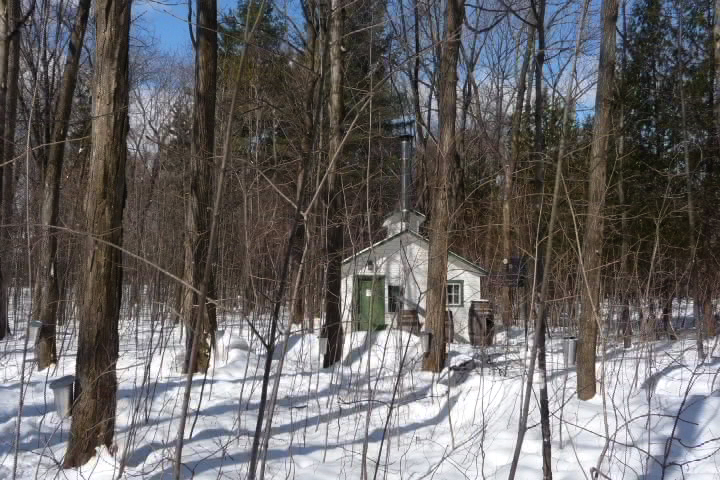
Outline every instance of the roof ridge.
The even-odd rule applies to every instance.
[[[359,255],[363,254],[370,250],[395,238],[407,233],[416,237],[429,245],[429,240],[418,232],[408,228],[397,233],[380,240],[365,248],[358,251],[346,258],[342,260],[343,265]],[[479,270],[485,275],[489,274],[489,271],[481,266],[457,253],[449,249],[448,250],[448,254],[473,267]]]

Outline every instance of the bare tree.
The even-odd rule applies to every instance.
[[[619,4],[619,0],[603,0],[602,13],[603,32],[599,60],[594,122],[589,169],[588,205],[580,267],[581,271],[581,310],[577,357],[577,386],[578,398],[585,400],[593,398],[596,392],[596,373],[595,368],[598,327],[600,319],[601,259],[603,244],[603,228],[604,224],[603,211],[605,202],[608,141],[611,131],[611,100],[614,89],[616,24]]]
[[[545,341],[548,312],[548,297],[550,290],[550,275],[546,271],[539,280],[536,276],[536,311],[534,340],[530,356],[530,366],[526,382],[517,440],[509,480],[513,479],[516,473],[523,440],[526,432],[536,356],[541,377],[540,388],[540,407],[543,450],[543,478],[552,479],[551,458],[551,442],[549,402],[547,390],[547,375],[545,363]],[[543,226],[542,216],[537,212],[538,224],[537,247],[538,252],[543,251],[543,262],[548,270],[553,263],[555,253],[553,249],[563,171],[563,166],[567,152],[567,145],[572,121],[569,114],[575,101],[574,94],[577,83],[577,61],[582,48],[584,27],[588,13],[590,0],[584,0],[582,13],[578,20],[574,55],[568,88],[562,112],[562,131],[558,147],[551,211],[547,227]],[[537,23],[539,36],[538,55],[545,49],[545,27],[539,17]],[[544,145],[538,134],[542,134],[542,129],[536,130],[535,148],[544,153]],[[542,100],[536,99],[536,115],[542,115]],[[542,0],[538,4],[538,15],[544,14],[545,6]],[[536,89],[540,84],[542,78],[536,76]],[[544,177],[536,177],[537,181],[544,182]],[[538,61],[536,66],[541,68],[543,62]],[[535,191],[540,195],[543,189]]]
[[[10,13],[9,3],[14,0],[0,0],[0,225],[4,225],[7,220],[4,214],[8,207],[7,202],[11,199],[5,194],[12,180],[12,167],[5,155],[5,144],[7,140],[5,129],[7,113],[6,106],[8,67],[10,44],[9,38],[10,28]],[[3,258],[7,256],[3,253],[0,263],[0,339],[4,338],[9,333],[8,314],[7,308],[8,302],[6,281],[3,272]],[[7,245],[8,234],[5,228],[0,228],[0,243]]]
[[[64,462],[65,469],[82,465],[95,455],[96,446],[111,448],[114,436],[117,384],[115,368],[118,357],[118,327],[122,290],[121,252],[117,247],[123,242],[122,219],[126,193],[125,170],[127,154],[129,71],[128,57],[131,2],[127,0],[98,0],[96,7],[96,45],[95,78],[93,92],[92,153],[85,203],[89,237],[86,242],[86,257],[83,289],[80,293],[79,330],[76,370],[76,386],[78,393],[73,409],[70,441]]]
[[[543,87],[543,74],[546,55],[546,28],[545,24],[546,0],[539,0],[531,3],[534,13],[538,40],[535,61],[535,94],[534,177],[534,182],[536,199],[534,203],[536,211],[537,225],[535,229],[535,243],[539,253],[547,235],[546,226],[543,221],[542,208],[544,198],[545,172],[545,141],[543,125],[545,106]],[[547,317],[545,309],[537,316],[535,337],[537,354],[538,369],[541,376],[539,402],[541,418],[541,426],[543,450],[543,480],[552,480],[551,449],[551,438],[549,404],[547,385],[546,352],[546,339]],[[535,260],[535,288],[538,293],[547,295],[547,291],[542,292],[542,285],[547,286],[545,270],[551,266],[541,257]]]
[[[695,203],[693,188],[692,173],[690,154],[690,140],[688,131],[685,89],[683,84],[684,80],[684,65],[681,56],[683,28],[682,23],[682,15],[678,15],[677,53],[680,75],[678,82],[680,100],[681,124],[683,143],[683,149],[684,171],[686,179],[687,210],[689,234],[689,247],[690,257],[688,267],[689,272],[688,279],[689,283],[688,290],[694,300],[693,304],[696,327],[698,357],[701,361],[704,357],[704,346],[705,322],[703,305],[705,293],[701,283],[697,262],[698,258],[697,237],[697,227]],[[671,311],[672,305],[672,297],[670,294],[668,302]],[[664,323],[666,331],[669,326]]]
[[[431,207],[429,233],[429,252],[426,324],[432,332],[430,350],[424,360],[423,369],[434,372],[440,372],[445,366],[447,341],[445,327],[448,314],[446,310],[446,290],[448,258],[450,218],[455,206],[457,172],[453,173],[457,154],[456,136],[457,98],[457,66],[461,41],[460,37],[465,16],[464,3],[459,0],[447,0],[445,14],[445,34],[440,61],[440,72],[438,92],[439,124],[439,140],[438,151],[429,167]]]
[[[319,102],[317,90],[323,73],[321,66],[323,62],[321,44],[323,40],[323,32],[316,2],[312,0],[303,2],[303,11],[306,23],[306,65],[309,78],[304,94],[302,124],[302,134],[300,144],[301,149],[298,164],[296,195],[296,203],[300,205],[306,193],[302,190],[310,173],[311,161],[314,155],[313,149],[316,135],[316,120],[315,115]],[[305,313],[305,304],[306,300],[303,295],[294,295],[293,300],[291,317],[294,324],[302,324]],[[297,245],[301,244],[303,239],[308,237],[308,226],[303,222],[298,228],[294,240]],[[298,278],[309,278],[308,269],[304,262],[299,262],[299,258],[297,254],[292,257],[297,260]]]
[[[341,359],[343,340],[341,302],[341,271],[343,235],[343,225],[338,217],[342,206],[340,178],[336,160],[331,166],[327,180],[326,198],[327,232],[326,246],[327,260],[327,285],[325,297],[325,316],[323,330],[328,339],[328,348],[323,360],[323,365],[326,369]],[[330,134],[328,146],[329,158],[342,158],[344,106],[343,91],[343,45],[345,5],[343,0],[332,0],[330,7],[329,45],[330,67],[330,86],[328,110]]]
[[[511,144],[510,153],[504,160],[503,165],[502,224],[503,253],[509,267],[513,250],[512,223],[511,214],[515,172],[520,158],[520,152],[521,130],[524,100],[528,79],[528,73],[535,41],[535,24],[527,26],[527,46],[517,83],[515,101],[515,108],[513,113],[510,137]],[[503,289],[503,324],[508,327],[512,324],[513,288],[508,286]]]
[[[82,49],[90,8],[90,0],[81,0],[78,5],[75,22],[70,41],[68,55],[61,86],[55,109],[55,116],[48,157],[44,166],[40,215],[41,231],[38,265],[33,292],[33,319],[42,323],[35,344],[38,369],[42,370],[56,361],[55,331],[59,297],[58,284],[58,268],[56,260],[58,243],[56,232],[51,230],[58,222],[60,187],[65,145],[80,61]]]
[[[618,179],[617,186],[618,201],[621,209],[620,220],[621,249],[620,254],[620,280],[626,283],[629,279],[629,247],[628,208],[625,204],[626,200],[623,166],[625,151],[625,135],[624,128],[625,114],[624,105],[621,100],[619,107],[619,132],[617,136]],[[632,341],[632,325],[630,317],[630,310],[629,289],[621,288],[619,294],[622,307],[621,314],[621,324],[624,347],[630,348]],[[622,72],[626,71],[626,57],[627,49],[626,42],[627,28],[625,10],[626,2],[623,0],[622,11],[623,30],[622,47]]]
[[[720,15],[715,14],[714,17],[713,31],[714,49],[713,48],[714,56],[714,90],[713,95],[714,101],[713,110],[714,124],[716,137],[716,141],[720,144]],[[720,12],[720,0],[715,0],[714,5],[714,12]]]
[[[17,116],[17,107],[19,91],[18,85],[19,71],[21,33],[21,6],[19,0],[9,0],[7,16],[9,28],[8,62],[5,101],[4,109],[5,113],[5,118],[0,119],[5,125],[4,140],[0,142],[0,147],[4,149],[0,156],[0,198],[0,226],[10,223],[13,210],[14,192],[14,169],[15,139]],[[0,340],[10,333],[7,308],[8,304],[8,292],[7,277],[3,277],[2,268],[3,259],[0,259]],[[10,246],[10,236],[7,228],[0,228],[0,243],[8,247]],[[7,258],[9,255],[3,253],[2,258]]]
[[[195,75],[195,93],[192,135],[192,147],[189,174],[189,193],[186,199],[186,228],[184,280],[187,284],[198,285],[210,254],[208,250],[211,193],[213,180],[212,167],[214,163],[217,67],[217,0],[197,0],[197,17]],[[197,372],[206,372],[209,366],[211,350],[216,328],[216,317],[214,303],[207,303],[206,308],[198,306],[198,294],[188,289],[184,293],[183,312],[187,330],[186,341],[187,352],[185,368]],[[211,268],[208,283],[208,297],[212,299],[215,295],[215,284],[214,275]],[[197,359],[194,365],[189,365],[190,353],[195,336],[197,336]],[[207,314],[202,313],[197,332],[193,328],[196,309]]]

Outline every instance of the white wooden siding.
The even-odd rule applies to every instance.
[[[384,277],[385,321],[387,325],[394,325],[396,321],[396,314],[388,312],[388,298],[387,285],[400,285],[404,287],[405,298],[417,306],[421,325],[425,322],[428,258],[428,246],[427,242],[410,233],[404,233],[357,255],[350,261],[343,264],[341,291],[344,301],[343,318],[347,328],[351,328],[353,291],[354,279],[358,276],[380,276]],[[453,341],[469,342],[468,315],[471,302],[482,299],[481,284],[481,273],[471,269],[462,261],[451,255],[448,260],[448,281],[459,280],[463,281],[463,302],[461,306],[448,307],[453,313],[455,332]],[[367,260],[373,260],[375,267],[374,271],[367,268]],[[404,308],[415,308],[413,305]]]

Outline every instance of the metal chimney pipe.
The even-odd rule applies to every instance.
[[[410,193],[411,167],[411,160],[412,148],[411,141],[412,137],[407,136],[403,136],[401,140],[402,154],[401,192],[401,207],[403,228],[407,228],[407,221],[408,217],[407,213],[409,209],[410,201],[409,197]]]

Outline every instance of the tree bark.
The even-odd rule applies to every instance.
[[[601,265],[601,254],[603,243],[603,211],[605,202],[608,141],[611,131],[611,100],[614,86],[616,22],[618,14],[618,0],[603,0],[602,14],[603,30],[599,61],[594,121],[589,170],[588,208],[585,224],[585,232],[580,267],[583,271],[581,294],[581,307],[579,339],[577,350],[577,391],[579,400],[587,400],[593,398],[596,392],[596,346],[600,313]]]
[[[704,326],[708,339],[714,337],[717,335],[715,322],[713,316],[712,289],[708,287],[705,291],[702,300],[702,304],[703,318],[705,323]]]
[[[55,115],[50,147],[43,179],[40,219],[41,223],[39,257],[33,292],[33,304],[32,319],[43,323],[35,342],[36,359],[39,372],[56,362],[56,347],[55,338],[58,304],[59,300],[57,254],[57,232],[51,230],[58,220],[60,187],[65,144],[82,49],[91,4],[91,0],[80,0],[70,41],[67,60],[63,74],[62,84],[55,108]]]
[[[316,18],[316,6],[314,1],[308,1],[306,25],[307,37],[307,66],[310,77],[308,85],[305,91],[303,119],[303,132],[301,140],[301,155],[298,161],[298,167],[296,193],[297,204],[301,204],[305,193],[304,188],[309,171],[310,162],[314,154],[313,149],[315,134],[316,87],[320,78],[321,72],[316,69],[317,46],[319,39]],[[293,323],[302,325],[305,315],[305,296],[299,293],[293,299],[291,318]],[[302,262],[298,262],[301,256],[295,251],[293,257],[296,261],[297,276],[300,280],[301,285],[310,278],[307,271],[308,267]],[[296,246],[304,245],[304,239],[307,234],[307,225],[302,221],[293,237]]]
[[[8,62],[10,43],[8,38],[9,30],[9,17],[10,13],[9,2],[14,0],[0,0],[0,244],[9,249],[9,236],[7,232],[5,213],[8,200],[6,193],[8,183],[12,181],[12,168],[11,164],[6,165],[5,148],[6,139],[5,130],[7,112],[6,105],[8,66]],[[8,253],[0,251],[0,339],[4,338],[9,333],[8,310],[8,289],[6,275],[3,271],[3,259],[8,257]]]
[[[6,281],[5,275],[3,271],[2,260],[0,257],[0,340],[4,339],[9,333],[10,335],[8,313],[8,299]],[[6,255],[3,251],[1,257]]]
[[[228,118],[225,127],[223,138],[222,153],[218,167],[217,181],[212,197],[212,205],[208,206],[210,214],[208,220],[207,255],[202,269],[196,278],[199,283],[197,298],[197,311],[188,326],[188,331],[202,332],[203,322],[210,318],[208,295],[211,284],[213,259],[217,244],[219,216],[225,176],[232,154],[233,117],[241,89],[247,56],[247,48],[241,54],[235,77]],[[176,444],[173,479],[180,480],[182,468],[182,454],[184,443],[184,435],[194,372],[189,366],[198,365],[197,358],[201,341],[200,335],[195,333],[194,338],[188,345],[185,373],[186,377]],[[270,337],[265,345],[267,350],[266,369],[263,381],[261,401],[257,422],[257,429],[262,424],[267,390],[267,382],[273,355],[274,341],[283,289],[289,263],[289,258],[283,265],[278,296],[274,307]],[[255,29],[265,10],[265,1],[263,0],[255,17],[252,28],[245,30],[243,41],[244,45],[251,45]],[[216,30],[212,30],[213,37],[208,42],[215,41],[215,48],[208,52],[216,62],[217,55]],[[216,0],[211,0],[213,5],[202,5],[203,9],[213,10],[216,14]],[[248,478],[254,480],[254,470],[256,463],[252,460]],[[210,18],[204,18],[202,25],[217,21],[214,13]],[[256,460],[257,448],[257,434],[253,446],[252,458]],[[212,82],[211,94],[215,94],[215,77],[205,79]],[[207,10],[203,15],[207,16]]]
[[[535,63],[535,133],[534,137],[535,163],[535,218],[537,219],[535,240],[537,245],[537,251],[541,252],[545,239],[548,234],[548,226],[544,224],[543,217],[545,161],[545,140],[543,128],[543,122],[545,106],[543,87],[543,74],[545,58],[545,43],[546,33],[544,24],[546,5],[546,0],[540,0],[534,3],[538,41]],[[539,402],[541,418],[541,425],[543,468],[543,480],[552,480],[550,415],[549,408],[549,398],[547,389],[546,348],[546,312],[543,308],[536,322],[537,361],[541,379],[540,383]],[[538,301],[542,302],[546,301],[543,295],[547,295],[547,274],[537,275],[538,267],[543,272],[552,266],[541,257],[536,259],[534,278],[534,287],[539,297]],[[555,203],[552,208],[558,209]],[[566,105],[565,112],[569,110]]]
[[[453,170],[456,161],[457,151],[455,130],[457,111],[457,66],[461,41],[461,35],[465,12],[463,2],[459,0],[448,0],[446,4],[445,17],[446,28],[440,61],[439,83],[438,90],[439,140],[438,151],[429,169],[430,184],[431,216],[429,230],[429,253],[426,319],[427,327],[432,331],[430,350],[423,361],[423,369],[427,371],[440,372],[445,366],[447,341],[445,327],[447,316],[447,275],[450,217],[454,211],[456,196],[456,182]]]
[[[624,348],[630,348],[632,344],[632,325],[630,315],[630,295],[627,290],[630,283],[628,263],[629,259],[629,242],[628,209],[626,205],[623,169],[624,143],[624,109],[621,104],[620,111],[620,120],[619,125],[620,133],[618,137],[618,181],[617,185],[618,199],[621,208],[620,229],[621,241],[620,274],[618,279],[621,283],[620,293],[621,311],[621,320],[620,325]]]
[[[211,199],[215,145],[215,122],[217,67],[217,0],[196,0],[197,15],[194,108],[190,168],[190,187],[186,205],[186,228],[184,280],[189,284],[197,287],[200,283],[209,254],[208,248]],[[208,314],[203,314],[196,333],[193,327],[194,320],[198,307],[198,294],[185,288],[183,303],[183,315],[187,331],[186,342],[185,373],[189,369],[194,372],[206,372],[209,367],[211,351],[216,329],[216,314],[214,304],[207,301],[203,310]],[[198,335],[196,361],[195,365],[189,365],[190,351],[195,335]],[[208,281],[208,298],[215,298],[215,283],[214,274],[211,269]]]
[[[15,150],[14,146],[16,127],[17,103],[19,92],[18,84],[19,74],[20,46],[21,37],[18,26],[18,31],[8,33],[13,35],[9,38],[8,52],[7,83],[4,108],[5,118],[0,117],[0,122],[5,122],[4,142],[0,139],[0,147],[4,149],[0,154],[0,165],[13,159]],[[10,224],[13,211],[14,191],[14,163],[10,163],[0,168],[0,225]],[[7,276],[3,277],[2,268],[2,261],[0,257],[0,340],[10,333],[7,308],[8,304],[8,293]],[[20,19],[21,9],[19,0],[10,0],[8,7],[8,21],[10,26],[15,26]],[[10,247],[10,236],[7,228],[0,228],[0,244]],[[12,254],[3,252],[0,256],[7,258]]]
[[[688,135],[685,91],[683,83],[684,69],[683,60],[680,56],[680,51],[682,44],[682,21],[678,28],[677,50],[678,56],[677,60],[680,66],[680,73],[679,83],[681,110],[681,120],[683,143],[683,155],[686,185],[689,237],[689,248],[690,256],[688,282],[689,280],[688,290],[694,301],[694,310],[696,321],[696,341],[699,359],[704,357],[704,339],[706,323],[704,317],[704,311],[701,305],[704,295],[703,289],[701,285],[702,280],[698,266],[697,223],[695,208],[690,153],[690,140]],[[666,321],[665,308],[664,306],[663,317],[663,325],[668,334],[669,321]],[[669,300],[671,310],[672,304],[672,295]]]
[[[713,96],[714,100],[713,111],[715,132],[717,137],[717,140],[720,144],[720,15],[717,13],[720,12],[720,0],[714,0],[714,13],[715,11],[713,29],[714,51],[714,89]]]
[[[625,150],[625,122],[624,104],[621,99],[619,118],[619,133],[617,139],[618,169],[618,179],[617,186],[618,200],[621,210],[620,232],[621,238],[620,279],[621,285],[630,285],[629,270],[629,242],[628,209],[626,205],[625,188],[623,169]],[[630,348],[632,344],[632,325],[630,315],[630,296],[626,288],[620,288],[621,313],[621,332],[624,348]],[[622,3],[623,36],[622,43],[622,72],[626,72],[626,61],[627,55],[626,38],[627,32],[625,2]]]
[[[112,447],[115,422],[117,383],[115,370],[118,357],[118,327],[122,290],[122,253],[115,247],[123,242],[122,216],[126,197],[125,168],[127,158],[128,108],[128,58],[131,3],[127,0],[98,0],[96,6],[96,48],[95,77],[93,89],[92,155],[85,202],[85,213],[88,221],[84,288],[80,293],[79,328],[76,372],[76,387],[77,395],[73,409],[69,446],[64,461],[64,468],[78,467],[93,457],[97,446]]]
[[[327,368],[341,359],[343,343],[343,334],[341,312],[341,270],[343,238],[343,227],[339,217],[341,202],[339,175],[336,161],[327,179],[327,230],[326,251],[328,264],[327,269],[325,304],[325,321],[322,334],[328,337],[327,352],[324,356],[323,367]],[[328,113],[330,133],[328,151],[330,158],[342,155],[342,125],[344,114],[343,87],[343,63],[342,42],[344,31],[344,21],[345,9],[343,0],[331,0],[330,29],[330,93]]]
[[[517,440],[508,480],[513,480],[516,474],[528,419],[536,357],[541,376],[541,429],[543,441],[543,478],[551,478],[551,434],[549,421],[550,417],[545,359],[545,333],[547,314],[546,306],[549,287],[549,275],[543,275],[538,287],[536,325],[533,345],[530,355],[530,365],[526,382]],[[566,145],[571,125],[570,108],[574,101],[573,96],[574,88],[577,81],[577,60],[580,51],[584,27],[588,12],[590,0],[585,0],[582,15],[579,20],[576,37],[575,56],[572,69],[571,78],[563,109],[561,134],[555,171],[555,180],[549,221],[547,227],[547,234],[537,238],[545,237],[544,250],[544,263],[549,266],[553,264],[553,242],[559,202],[564,158],[566,154]],[[544,146],[540,137],[542,130],[536,132],[536,149]],[[539,41],[542,52],[545,42],[544,23]],[[542,218],[538,215],[538,223],[542,226]],[[543,15],[545,6],[543,1],[541,8]],[[543,251],[538,244],[538,251]]]
[[[677,339],[674,334],[671,326],[673,294],[670,282],[666,282],[666,286],[664,289],[662,301],[662,324],[663,332],[669,339],[673,340]]]
[[[679,55],[681,50],[683,29],[680,22],[678,29],[678,61],[680,65],[680,78],[679,83],[681,107],[681,116],[683,143],[683,152],[686,181],[689,236],[689,249],[690,253],[688,290],[694,301],[694,310],[696,321],[696,340],[699,359],[704,358],[704,337],[715,335],[711,331],[712,319],[706,315],[704,304],[708,291],[704,284],[707,280],[708,273],[706,265],[700,258],[705,258],[701,252],[708,250],[703,242],[698,241],[698,237],[702,238],[706,216],[700,215],[702,225],[698,226],[698,216],[696,211],[690,154],[690,140],[688,132],[685,90],[683,83],[684,71],[683,59]]]
[[[524,57],[517,86],[515,108],[512,119],[511,134],[511,151],[503,166],[504,179],[502,205],[502,238],[504,255],[508,262],[506,268],[510,267],[510,260],[513,252],[511,218],[514,173],[519,160],[521,124],[523,111],[523,105],[527,84],[528,72],[532,57],[533,46],[535,42],[535,28],[532,24],[528,28],[527,51]],[[508,328],[512,322],[513,289],[506,286],[503,290],[503,324]]]
[[[717,144],[720,151],[720,12],[720,0],[715,0],[714,5],[713,43],[714,45],[713,56],[714,68],[713,117]],[[714,292],[713,288],[708,290],[704,308],[706,314],[705,316],[708,336],[716,336],[717,334],[715,321],[713,317],[711,298]],[[702,227],[702,231],[704,238],[704,249],[712,251],[716,248],[717,233],[712,231],[709,227],[709,222],[704,221]],[[703,219],[713,209],[714,205],[705,204]],[[706,167],[706,171],[710,174],[712,167],[712,163]]]

